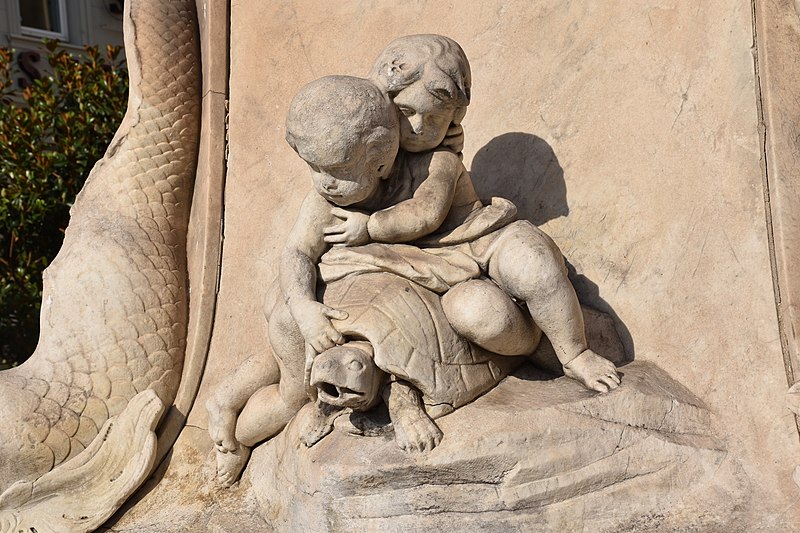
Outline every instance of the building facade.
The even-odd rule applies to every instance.
[[[47,67],[42,39],[56,39],[61,41],[63,47],[71,51],[80,51],[84,45],[99,45],[103,47],[108,44],[123,46],[122,23],[122,12],[125,0],[0,0],[0,33],[3,41],[0,45],[14,49],[21,83],[39,76]]]

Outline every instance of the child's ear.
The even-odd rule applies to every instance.
[[[383,180],[388,179],[390,173],[386,163],[377,162],[377,166],[372,168],[375,168],[375,173]]]
[[[376,169],[374,171],[384,179],[388,178],[387,172],[390,168],[396,155],[399,139],[395,139],[394,143],[388,144],[394,131],[382,127],[375,130],[366,141],[366,155],[368,162],[368,168]],[[389,159],[390,152],[392,159]]]
[[[381,177],[382,180],[390,179],[389,178],[391,174],[390,172],[386,172],[386,166],[385,164],[381,164],[378,168],[378,172]]]

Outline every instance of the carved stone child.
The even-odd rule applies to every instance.
[[[580,305],[568,277],[562,254],[550,237],[525,220],[507,224],[509,218],[508,202],[497,199],[484,208],[458,155],[440,146],[450,128],[464,117],[470,96],[471,76],[468,60],[457,42],[441,35],[411,35],[392,41],[378,58],[369,77],[390,97],[399,111],[400,124],[400,149],[391,177],[366,205],[366,212],[340,210],[336,213],[344,222],[326,229],[326,242],[354,246],[368,242],[397,243],[412,242],[440,248],[432,251],[441,257],[444,246],[451,255],[458,254],[460,263],[471,259],[484,275],[491,279],[467,279],[451,288],[443,297],[444,310],[454,328],[465,338],[493,352],[505,355],[526,355],[535,345],[533,328],[515,313],[486,320],[497,309],[513,309],[509,296],[525,304],[532,320],[549,338],[566,374],[590,389],[602,392],[618,387],[620,380],[613,363],[588,349]],[[376,264],[369,247],[364,247],[364,264]],[[337,249],[323,259],[335,264]],[[347,262],[352,264],[354,252],[346,252]],[[391,272],[396,266],[380,265]]]
[[[550,339],[567,375],[595,390],[604,391],[617,387],[620,381],[613,364],[587,349],[581,311],[558,248],[544,233],[525,221],[507,225],[515,210],[506,200],[483,207],[457,154],[438,147],[463,116],[469,100],[469,66],[458,44],[442,36],[413,36],[394,42],[379,60],[373,77],[384,88],[384,94],[364,79],[331,76],[309,84],[294,98],[287,121],[287,141],[310,166],[314,188],[304,202],[281,259],[280,282],[282,296],[268,313],[270,340],[275,359],[253,357],[222,382],[209,403],[211,437],[216,443],[219,479],[224,485],[234,482],[249,457],[249,447],[278,433],[308,399],[304,385],[307,360],[346,341],[330,319],[345,320],[346,314],[316,301],[317,263],[328,250],[320,270],[336,270],[336,256],[360,249],[368,271],[376,271],[374,243],[407,243],[439,247],[429,258],[448,256],[456,263],[473,262],[464,276],[445,287],[444,310],[457,332],[483,348],[504,355],[529,354],[538,338],[530,318]],[[486,322],[486,311],[499,308],[510,312]],[[531,317],[522,315],[509,296],[525,303]],[[358,268],[349,257],[344,275],[357,274]],[[384,55],[395,55],[383,72]],[[389,96],[401,113],[400,127]],[[392,265],[377,265],[379,270],[394,271]],[[399,128],[402,151],[397,153]],[[492,281],[476,279],[482,273]]]
[[[388,177],[398,149],[398,121],[392,104],[373,83],[363,79],[343,76],[329,76],[306,85],[293,100],[287,118],[287,141],[309,165],[314,189],[306,196],[282,254],[279,272],[280,294],[273,290],[265,307],[269,328],[270,345],[274,354],[252,356],[221,382],[207,403],[209,415],[209,432],[216,448],[218,481],[226,486],[235,482],[247,462],[252,446],[277,434],[309,399],[304,381],[307,344],[317,354],[344,342],[344,337],[332,326],[331,319],[344,319],[348,314],[323,305],[316,298],[317,265],[320,256],[331,246],[326,240],[326,228],[339,224],[345,207],[359,209],[372,197],[382,181]]]

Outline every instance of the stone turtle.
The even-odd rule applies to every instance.
[[[348,319],[334,321],[334,325],[349,340],[346,344],[332,348],[316,356],[311,367],[310,382],[317,394],[316,410],[302,432],[304,442],[310,447],[331,431],[333,420],[344,407],[363,412],[377,405],[382,398],[387,405],[398,445],[407,451],[428,451],[440,442],[443,434],[432,420],[472,401],[492,388],[521,362],[521,358],[494,354],[471,343],[456,333],[444,313],[439,295],[397,275],[379,272],[351,276],[329,284],[322,290],[321,299],[326,305],[348,312]]]

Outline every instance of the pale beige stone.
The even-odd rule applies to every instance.
[[[227,83],[227,64],[228,56],[227,37],[229,12],[227,2],[216,0],[196,1],[199,21],[202,58],[202,109],[199,151],[187,237],[187,265],[190,290],[189,315],[185,361],[181,382],[174,404],[159,430],[158,462],[163,460],[186,422],[199,389],[206,363],[213,325],[221,265],[223,200],[226,165]]]
[[[574,531],[584,527],[599,532],[619,532],[635,526],[637,531],[673,531],[689,525],[701,531],[726,530],[731,520],[740,520],[741,486],[730,466],[723,463],[726,452],[714,436],[710,413],[689,392],[652,364],[635,362],[626,367],[626,384],[607,395],[590,396],[568,379],[539,381],[536,373],[519,373],[468,407],[438,421],[446,435],[438,447],[426,455],[411,460],[386,437],[357,437],[336,431],[312,449],[297,448],[296,441],[307,407],[275,441],[256,449],[252,460],[262,467],[248,471],[245,483],[252,485],[265,516],[271,516],[274,530],[335,531]],[[288,487],[281,492],[270,489],[276,484]],[[687,524],[685,512],[697,512]]]
[[[318,399],[316,415],[302,437],[305,444],[311,447],[330,430],[337,409],[368,411],[383,399],[391,416],[398,445],[409,452],[431,451],[443,436],[434,419],[470,402],[502,380],[514,365],[512,357],[532,354],[544,332],[567,376],[596,392],[609,392],[621,383],[614,365],[588,348],[581,309],[559,250],[548,236],[527,221],[513,221],[517,207],[497,196],[484,206],[459,155],[463,141],[461,121],[470,102],[471,76],[468,58],[455,40],[432,33],[395,38],[378,56],[368,79],[349,76],[325,76],[303,86],[293,98],[286,117],[286,141],[308,166],[313,188],[307,195],[281,253],[277,294],[264,311],[269,324],[270,353],[253,356],[221,381],[208,403],[209,433],[216,447],[219,482],[228,487],[238,478],[253,445],[274,437],[313,395]]]
[[[40,338],[35,352],[25,364],[0,374],[0,530],[89,531],[99,526],[146,480],[157,458],[155,428],[178,393],[187,339],[188,291],[186,240],[197,156],[200,118],[199,44],[196,31],[197,17],[193,1],[167,4],[142,0],[126,3],[124,20],[130,81],[129,109],[104,158],[96,164],[74,204],[62,249],[45,273]],[[169,416],[189,409],[192,402],[180,400]],[[162,429],[166,440],[176,437],[181,426]]]
[[[761,101],[759,112],[765,127],[762,140],[766,154],[762,164],[764,186],[769,192],[768,227],[775,232],[770,250],[773,255],[776,297],[781,340],[784,350],[784,362],[790,384],[795,384],[799,379],[800,357],[798,350],[798,300],[800,285],[794,273],[800,253],[800,218],[798,211],[797,161],[800,154],[800,136],[797,131],[800,114],[800,106],[795,97],[800,79],[796,66],[800,53],[800,16],[797,2],[781,1],[763,1],[756,4],[755,16],[757,37],[759,43],[757,59]],[[795,406],[797,400],[790,400]]]
[[[752,524],[768,524],[793,514],[794,485],[791,476],[798,450],[796,428],[782,401],[786,383],[774,303],[762,185],[750,2],[658,3],[644,2],[599,5],[519,2],[471,3],[455,6],[427,3],[399,6],[381,2],[363,13],[361,3],[344,2],[321,9],[310,3],[277,6],[267,14],[253,2],[237,3],[232,9],[231,151],[226,199],[226,242],[219,311],[210,362],[213,373],[223,373],[250,354],[263,351],[266,337],[259,303],[251,299],[275,278],[278,253],[303,194],[299,188],[305,171],[282,140],[281,121],[293,93],[307,81],[328,74],[366,75],[371,61],[387,40],[406,33],[437,32],[456,38],[471,59],[474,79],[473,100],[464,122],[466,136],[465,159],[482,195],[504,195],[519,204],[521,215],[544,225],[576,270],[573,277],[582,301],[611,313],[630,356],[658,364],[705,401],[720,420],[721,438],[730,445],[725,461],[749,480],[747,510]]]
[[[447,3],[345,2],[323,5],[305,0],[273,4],[247,0],[231,4],[230,138],[221,276],[210,351],[198,400],[172,459],[159,483],[111,527],[120,531],[286,529],[302,524],[318,529],[449,527],[460,523],[501,530],[679,531],[694,528],[725,531],[792,531],[799,519],[792,473],[800,457],[795,419],[783,404],[788,379],[783,361],[793,363],[792,258],[791,101],[782,95],[792,51],[774,43],[792,43],[798,16],[791,3],[763,0],[745,1],[580,3],[504,1]],[[300,441],[301,417],[276,439],[256,449],[243,481],[232,490],[211,488],[213,453],[202,405],[222,377],[268,345],[263,299],[277,271],[279,253],[310,182],[302,163],[284,142],[283,119],[292,96],[304,84],[325,74],[367,75],[373,58],[393,37],[424,31],[455,37],[470,57],[475,80],[470,108],[464,121],[465,159],[482,196],[503,195],[518,204],[521,216],[543,226],[566,255],[581,301],[604,312],[589,314],[606,346],[624,347],[623,386],[609,395],[590,398],[567,380],[529,382],[532,373],[509,378],[483,398],[438,421],[445,437],[433,452],[411,458],[394,445],[390,433],[374,438],[349,436],[337,429],[309,450]],[[46,434],[52,407],[43,406],[32,432]],[[198,317],[195,345],[200,354],[210,318]],[[768,129],[766,152],[758,128],[761,97]],[[218,70],[214,70],[212,91],[224,92]],[[565,490],[537,490],[552,478]],[[87,372],[105,373],[103,362],[93,361]],[[197,257],[213,257],[213,238]],[[97,410],[121,408],[91,399]],[[766,183],[777,184],[767,192],[761,160],[767,158]],[[786,296],[777,306],[773,284]],[[205,276],[205,302],[214,301]],[[767,225],[766,197],[775,231]],[[523,419],[532,429],[513,429]],[[219,94],[213,116],[221,116]],[[213,61],[223,63],[217,47]],[[210,224],[200,234],[213,235]]]
[[[148,389],[132,398],[121,414],[108,419],[99,430],[98,438],[93,439],[88,447],[68,461],[61,463],[48,472],[33,480],[19,480],[0,496],[0,532],[33,531],[44,533],[77,532],[93,531],[102,525],[138,488],[151,473],[157,456],[155,428],[163,414],[165,406],[152,389]],[[68,450],[70,445],[68,441],[63,444]]]

